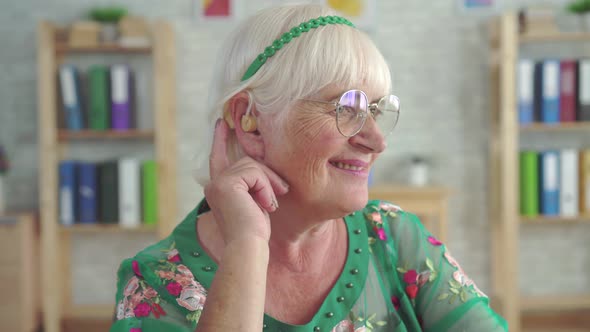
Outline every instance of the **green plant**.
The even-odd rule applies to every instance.
[[[590,0],[577,0],[570,2],[567,6],[567,10],[572,13],[577,14],[584,14],[588,12],[590,12]]]
[[[91,10],[89,14],[90,18],[96,21],[104,23],[115,23],[119,21],[123,17],[127,15],[127,9],[120,7],[105,7],[103,8],[96,8]]]

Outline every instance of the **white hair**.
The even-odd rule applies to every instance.
[[[245,81],[240,81],[247,69],[260,53],[286,32],[302,23],[318,17],[337,14],[329,9],[318,5],[285,5],[262,10],[239,25],[220,48],[209,96],[208,112],[209,130],[203,140],[205,149],[198,169],[195,175],[199,183],[204,186],[209,180],[208,157],[210,153],[216,119],[223,117],[224,104],[240,91],[247,91],[258,112],[270,112],[290,109],[293,102],[317,93],[323,88],[329,85],[345,88],[358,87],[360,84],[382,94],[391,93],[391,78],[389,68],[380,52],[364,32],[344,24],[329,24],[304,32],[286,44],[264,63],[257,73]],[[230,162],[236,161],[244,155],[232,130],[228,138],[228,158]],[[281,126],[286,112],[279,112],[277,124]]]

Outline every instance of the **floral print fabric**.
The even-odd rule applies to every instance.
[[[424,228],[416,217],[387,202],[371,201],[364,210],[353,213],[349,218],[362,218],[368,233],[369,259],[367,279],[360,296],[345,319],[323,331],[342,332],[415,331],[507,331],[506,322],[489,308],[486,296],[467,275],[445,246]],[[193,332],[206,302],[207,290],[202,281],[211,277],[211,268],[206,266],[201,269],[191,268],[184,262],[199,253],[180,252],[175,243],[183,235],[175,232],[168,238],[144,250],[134,258],[124,261],[119,272],[116,319],[110,332],[150,332],[154,331]],[[279,328],[283,331],[309,331],[299,326],[285,324]],[[194,224],[195,219],[187,217],[185,221]]]

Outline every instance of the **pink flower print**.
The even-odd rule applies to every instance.
[[[428,242],[433,245],[436,246],[441,246],[443,243],[439,241],[439,240],[432,236],[429,236],[428,238]]]
[[[117,320],[120,320],[124,318],[125,312],[125,306],[123,301],[120,301],[117,306],[116,313],[117,311],[116,317],[117,315]]]
[[[408,284],[412,284],[416,283],[418,275],[416,271],[417,270],[410,270],[406,272],[403,277],[404,278],[404,282]]]
[[[332,331],[330,332],[354,332],[354,324],[349,320],[344,320],[340,322],[332,329]]]
[[[412,299],[416,298],[418,291],[419,290],[417,285],[413,284],[406,286],[406,292],[409,298]]]
[[[177,303],[181,306],[191,311],[202,310],[206,299],[206,295],[195,288],[187,288],[183,289],[180,295],[177,299]]]
[[[146,289],[145,289],[143,294],[145,298],[150,299],[151,299],[157,296],[158,295],[156,291],[153,288],[149,287]]]
[[[464,271],[455,258],[451,255],[450,251],[446,250],[444,256],[448,262],[458,270],[453,273],[453,278],[463,286],[467,286],[467,287],[472,285],[474,289],[479,295],[483,297],[487,297],[487,295],[480,290]]]
[[[424,271],[419,274],[417,278],[417,283],[418,287],[421,287],[428,282],[431,274],[431,271]]]
[[[167,259],[169,262],[173,262],[173,263],[182,261],[181,260],[177,249],[171,249],[173,250],[169,251]]]
[[[392,296],[391,299],[392,304],[393,304],[395,309],[398,310],[399,310],[400,305],[400,301],[398,297],[396,296]]]
[[[180,294],[182,290],[182,286],[178,283],[174,281],[172,282],[170,282],[166,287],[167,290],[171,295],[176,296],[180,295]]]
[[[140,292],[134,294],[129,298],[128,305],[131,309],[133,309],[144,299],[144,295]]]
[[[401,211],[401,209],[399,206],[389,203],[385,202],[381,202],[379,206],[380,209],[385,211],[389,211],[396,212]]]
[[[387,240],[387,236],[384,229],[376,226],[374,226],[373,229],[375,233],[376,233],[378,237],[381,241],[385,241]]]
[[[135,274],[140,277],[143,277],[140,270],[139,265],[139,263],[135,260],[133,260],[132,263],[132,268]]]
[[[176,267],[178,272],[184,275],[191,276],[189,277],[194,278],[192,272],[185,266],[181,264],[180,264]]]
[[[382,221],[381,214],[378,212],[375,212],[371,213],[371,220],[378,223],[382,223]]]
[[[142,329],[140,328],[130,328],[129,332],[142,332]]]
[[[196,284],[193,278],[189,276],[185,275],[179,275],[181,274],[174,276],[174,281],[180,284],[183,288],[191,286],[196,286]]]
[[[150,305],[148,303],[142,302],[135,307],[134,312],[136,317],[148,317],[152,309]]]
[[[174,272],[170,271],[157,271],[157,275],[158,274],[160,278],[168,280],[170,280],[174,279],[175,275]]]
[[[128,282],[124,290],[124,296],[129,296],[135,293],[139,286],[139,279],[135,276],[133,276]]]

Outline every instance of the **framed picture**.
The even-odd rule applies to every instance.
[[[236,2],[241,0],[193,0],[193,5],[196,18],[200,21],[207,21],[230,20],[235,19],[238,15],[238,7]]]
[[[376,4],[377,0],[320,0],[321,4],[330,8],[338,12],[342,16],[348,19],[360,29],[372,32],[377,25],[376,20]]]
[[[501,11],[502,7],[502,0],[456,0],[459,11],[463,13],[474,14],[478,14],[493,15],[497,14]]]

